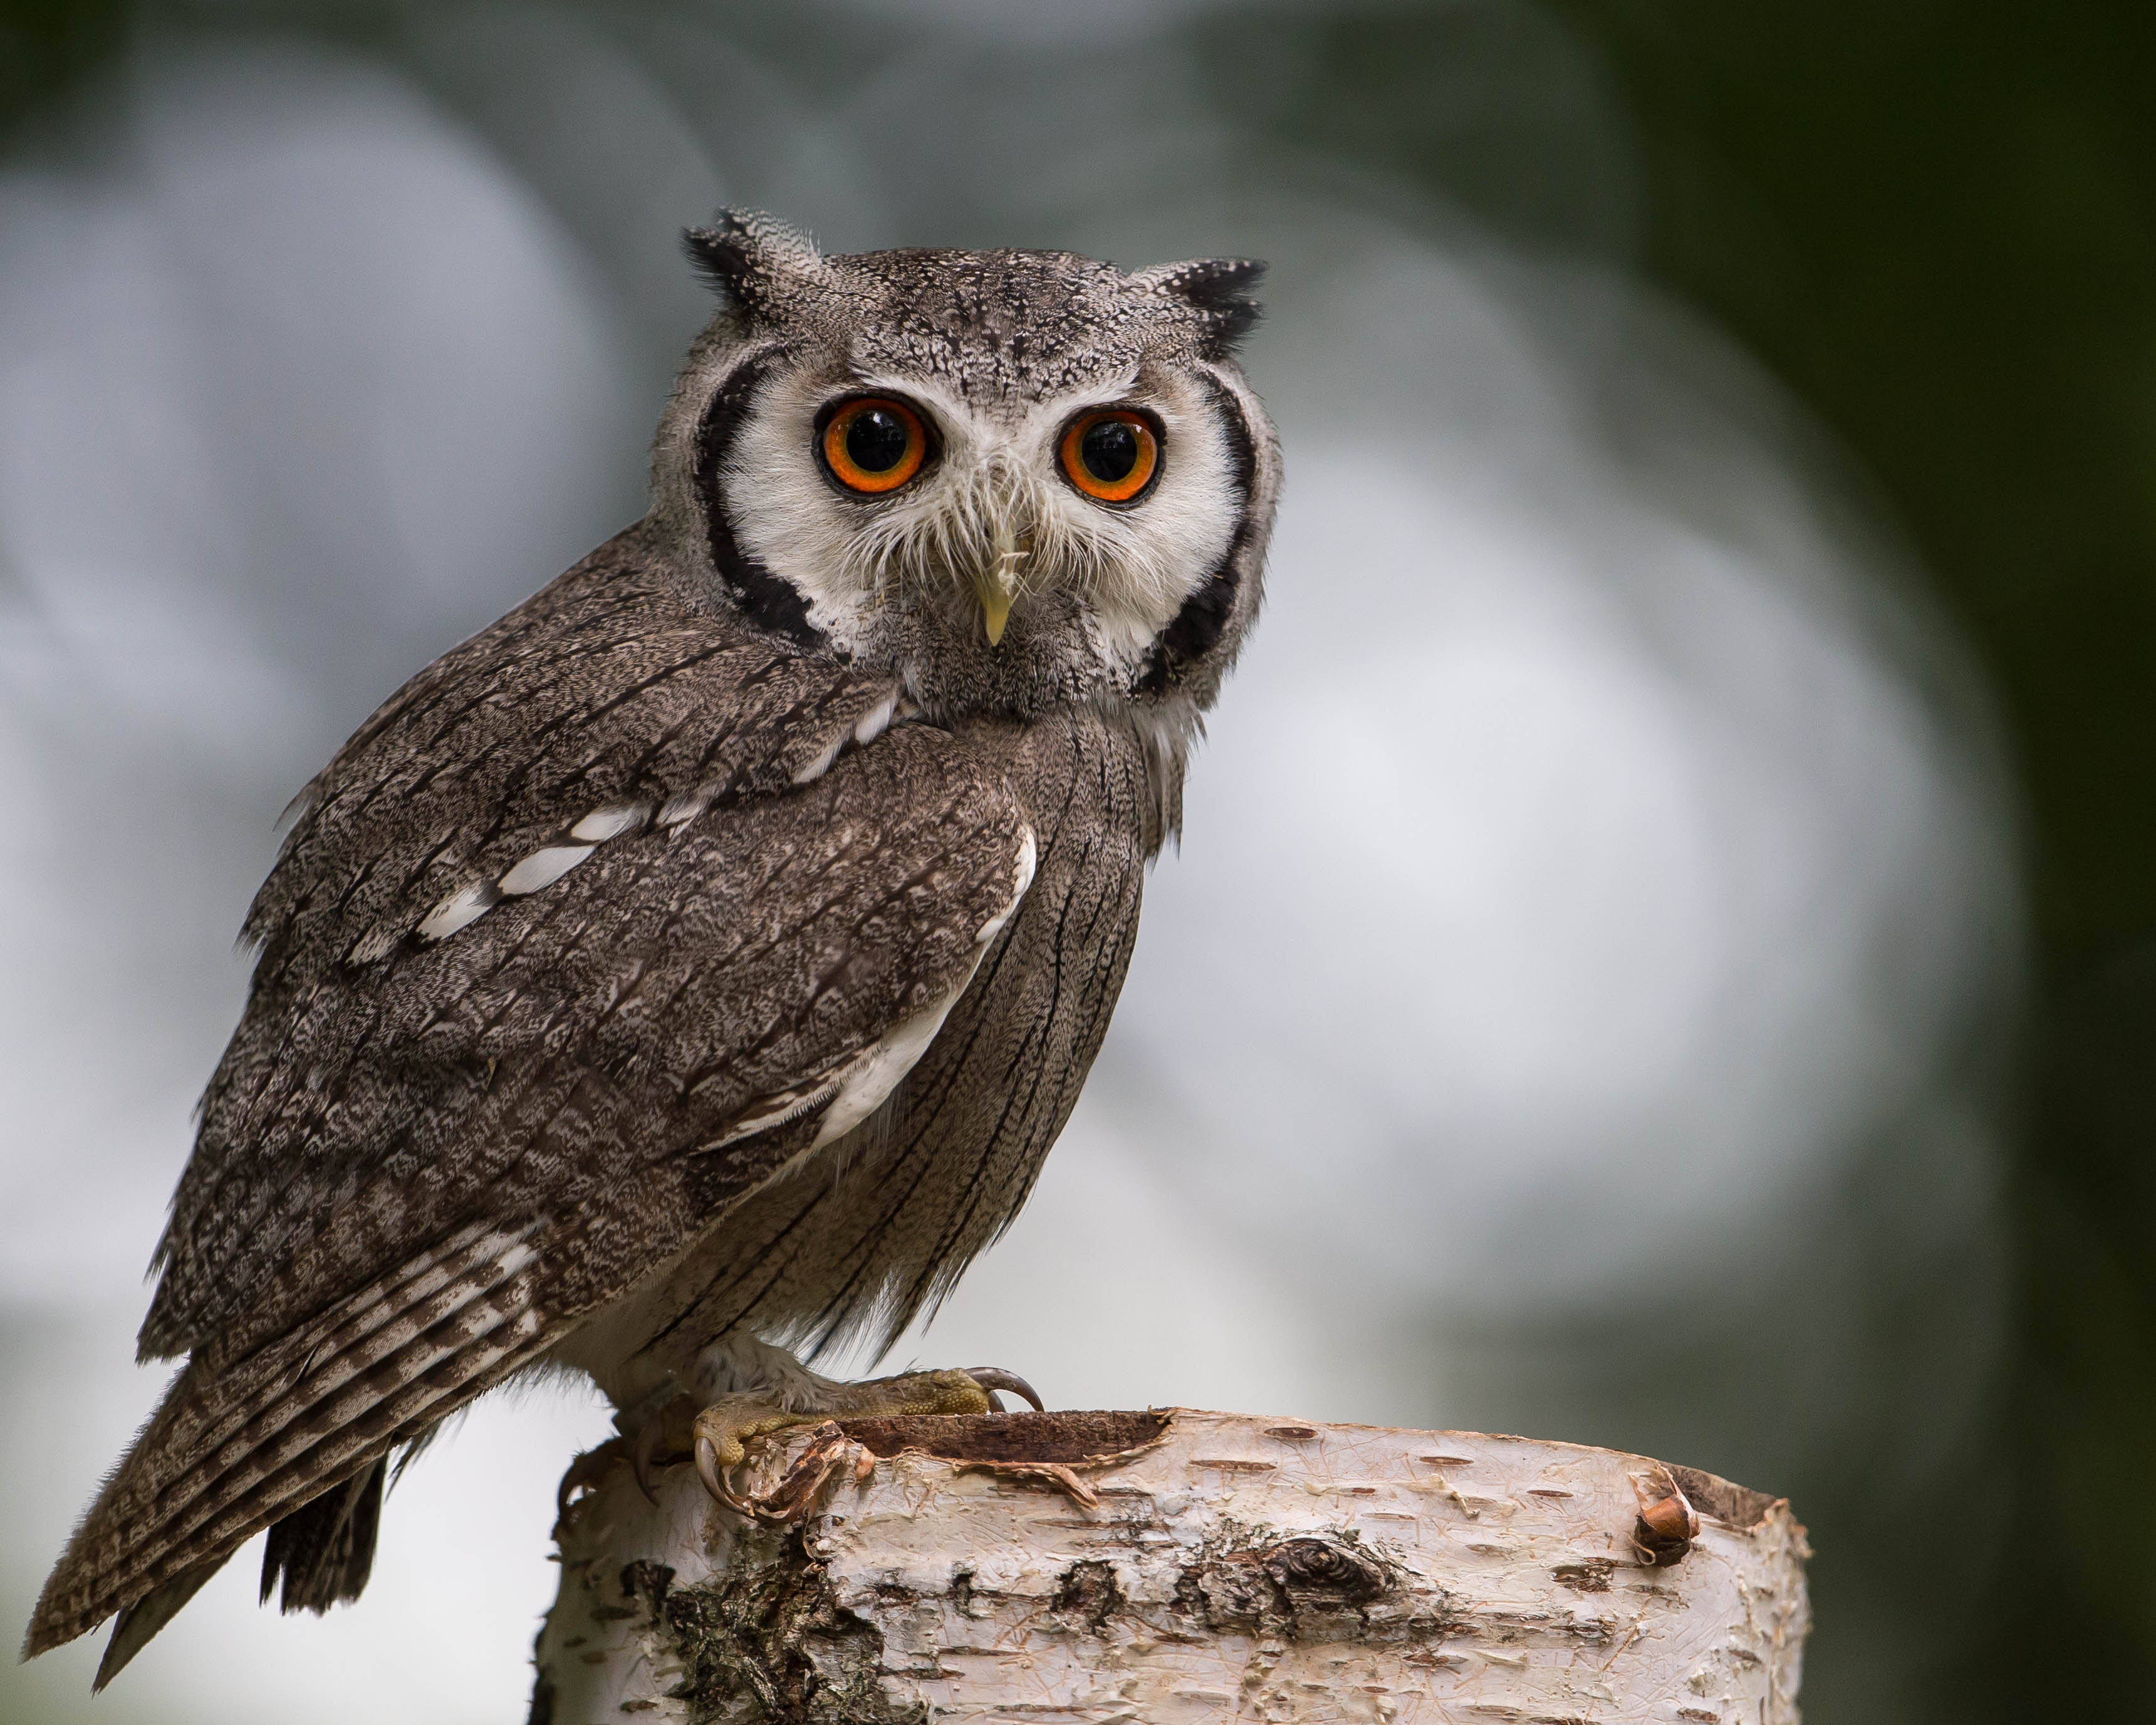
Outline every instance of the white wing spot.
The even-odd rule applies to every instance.
[[[588,844],[602,843],[640,826],[649,812],[649,806],[639,803],[616,803],[603,805],[589,813],[570,829],[568,835],[572,839]]]
[[[839,1080],[838,1093],[824,1114],[810,1149],[820,1148],[840,1137],[873,1114],[927,1050],[972,978],[972,972],[937,1005],[898,1024],[857,1056]]]
[[[659,824],[671,828],[676,828],[693,819],[708,806],[715,793],[710,787],[699,787],[693,790],[675,794],[660,810],[657,819]]]
[[[649,804],[618,803],[600,805],[572,827],[568,837],[584,842],[542,847],[521,859],[495,881],[475,882],[459,888],[442,899],[418,925],[417,933],[428,942],[440,942],[470,925],[505,897],[530,895],[552,884],[592,854],[598,844],[640,826],[649,813]],[[353,950],[352,962],[367,962],[385,953],[394,943],[394,936],[376,950],[382,937],[378,929]]]
[[[595,845],[546,846],[524,857],[501,876],[498,884],[501,892],[508,896],[523,896],[536,892],[553,883],[593,853]]]
[[[500,892],[492,881],[480,881],[466,886],[443,898],[418,925],[417,932],[423,940],[439,942],[475,921],[499,901]]]
[[[899,698],[894,695],[878,706],[860,721],[854,731],[854,740],[858,745],[865,747],[874,742],[891,724]]]
[[[759,1132],[790,1124],[837,1096],[841,1087],[838,1080],[828,1079],[760,1099],[732,1122],[720,1137],[698,1147],[701,1151],[716,1151]]]
[[[975,938],[978,945],[985,946],[999,934],[1018,907],[1032,883],[1037,867],[1037,844],[1031,828],[1022,829],[1020,846],[1014,870],[1014,886],[1011,899],[1003,911],[983,924]]]
[[[797,771],[793,776],[793,783],[797,785],[805,785],[821,777],[829,768],[849,739],[848,734],[843,733],[813,760]]]

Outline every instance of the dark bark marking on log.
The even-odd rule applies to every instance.
[[[1113,1565],[1104,1560],[1084,1560],[1073,1565],[1061,1575],[1050,1609],[1068,1623],[1083,1625],[1084,1631],[1096,1638],[1101,1635],[1110,1618],[1125,1609],[1127,1603],[1115,1577]]]
[[[694,1725],[928,1725],[925,1706],[893,1707],[880,1680],[885,1645],[875,1626],[839,1604],[825,1566],[809,1553],[798,1529],[778,1532],[744,1529],[737,1560],[722,1574],[696,1587],[669,1588],[663,1607],[664,1622],[685,1668],[683,1681],[672,1693],[686,1701]]]
[[[649,1559],[637,1559],[624,1566],[619,1580],[624,1599],[639,1602],[654,1624],[663,1621],[667,1597],[676,1573],[673,1567]]]
[[[1589,1558],[1576,1563],[1560,1565],[1551,1570],[1552,1578],[1563,1586],[1582,1593],[1606,1593],[1610,1590],[1611,1577],[1616,1566],[1614,1560],[1604,1558]]]
[[[1677,1485],[1700,1514],[1739,1532],[1748,1531],[1759,1526],[1784,1499],[1736,1485],[1700,1470],[1671,1464],[1667,1469]]]
[[[1385,1564],[1337,1540],[1306,1536],[1291,1538],[1273,1548],[1264,1560],[1269,1574],[1287,1590],[1291,1599],[1300,1591],[1323,1599],[1365,1600],[1385,1591],[1390,1580]]]
[[[846,1435],[882,1459],[911,1450],[942,1459],[993,1463],[1097,1464],[1140,1450],[1161,1439],[1173,1421],[1171,1414],[1152,1411],[1096,1410],[844,1420],[838,1422]]]
[[[1441,1593],[1435,1600],[1414,1597],[1399,1566],[1349,1529],[1282,1536],[1268,1528],[1246,1528],[1230,1523],[1180,1573],[1173,1609],[1212,1634],[1243,1632],[1308,1643],[1348,1641],[1368,1644],[1439,1639],[1460,1620]]]

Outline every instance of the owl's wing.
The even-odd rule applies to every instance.
[[[192,1347],[188,1366],[72,1540],[33,1619],[28,1651],[71,1639],[116,1609],[209,1570],[245,1539],[529,1362],[802,1153],[871,1110],[925,1046],[1030,880],[1033,838],[1009,792],[968,742],[921,726],[865,726],[889,692],[692,618],[675,649],[704,666],[743,649],[764,661],[670,716],[662,743],[624,749],[608,726],[653,680],[562,716],[520,675],[500,760],[473,762],[470,740],[435,741],[471,714],[494,658],[360,735],[328,772],[254,913],[264,952],[248,1010],[205,1101],[200,1147],[178,1194],[146,1345]],[[476,915],[431,934],[422,926],[475,878],[498,887]],[[606,837],[574,838],[589,809],[650,806]],[[617,764],[583,769],[549,814],[533,784],[559,783],[567,757]],[[700,725],[690,774],[650,765]],[[544,652],[604,633],[557,628],[537,634]],[[662,822],[667,798],[697,801],[693,819]],[[373,781],[378,826],[350,812]],[[759,754],[737,741],[753,728],[769,740]]]
[[[557,1084],[579,1049],[612,1074],[688,1076],[662,1050],[626,1041],[681,1033],[678,1012],[655,1013],[650,979],[598,1024],[588,1021],[607,988],[624,985],[606,964],[624,942],[645,941],[680,953],[729,931],[707,915],[715,902],[768,917],[803,907],[793,891],[806,875],[760,859],[764,834],[844,752],[873,741],[893,715],[896,689],[771,642],[730,616],[695,613],[677,598],[633,531],[418,675],[368,721],[302,796],[303,812],[249,914],[245,933],[261,948],[248,1009],[204,1097],[202,1127],[157,1258],[162,1276],[140,1337],[143,1358],[167,1358],[223,1341],[227,1352],[294,1311],[259,1309],[271,1271],[303,1260],[332,1215],[346,1216],[360,1188],[384,1176],[406,1180],[413,1214],[359,1245],[377,1265],[416,1227],[424,1238],[501,1175],[464,1147],[474,1127],[528,1137],[547,1085],[528,1060],[505,1076],[499,1063],[544,1047]],[[889,804],[861,814],[910,833],[909,788],[888,773]],[[773,1047],[759,1072],[781,1089],[808,1075],[784,1070],[790,1054]],[[751,910],[742,896],[761,867],[768,894]],[[490,1000],[495,1008],[482,1034],[471,1016]],[[965,770],[932,748],[934,770]],[[573,904],[582,932],[557,919]],[[783,940],[767,963],[795,957]]]

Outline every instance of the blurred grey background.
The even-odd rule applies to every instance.
[[[1792,1497],[1819,1549],[1806,1706],[1820,1722],[1976,1716],[1960,1683],[2031,1527],[2007,1408],[2025,1395],[2014,1198],[2036,988],[2016,731],[1900,496],[1662,267],[1656,137],[1619,49],[1562,9],[1514,0],[1389,7],[968,3],[309,6],[18,7],[19,64],[0,164],[0,1617],[20,1620],[73,1518],[163,1382],[130,1364],[145,1264],[247,972],[232,942],[289,798],[385,693],[640,512],[644,446],[675,362],[709,310],[676,237],[721,202],[770,208],[840,250],[909,243],[1065,246],[1134,265],[1203,254],[1265,256],[1274,266],[1248,368],[1283,428],[1290,471],[1264,619],[1194,771],[1184,844],[1152,876],[1137,964],[1091,1087],[1022,1220],[901,1356],[1009,1363],[1063,1405],[1204,1404],[1331,1420],[1514,1430],[1640,1448]],[[483,1721],[521,1717],[557,1473],[608,1427],[597,1400],[552,1389],[485,1402],[393,1494],[369,1596],[321,1621],[259,1611],[246,1553],[95,1704],[89,1643],[0,1675],[7,1721]]]

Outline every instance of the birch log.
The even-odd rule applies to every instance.
[[[1785,1502],[1635,1455],[1514,1437],[1412,1431],[1172,1409],[852,1422],[795,1433],[754,1466],[769,1519],[746,1519],[715,1503],[689,1466],[660,1471],[648,1503],[624,1461],[599,1472],[560,1527],[561,1593],[539,1636],[532,1725],[617,1725],[617,1722],[1007,1722],[1213,1725],[1230,1721],[1562,1725],[1586,1721],[1794,1725],[1806,1605],[1804,1534]]]

